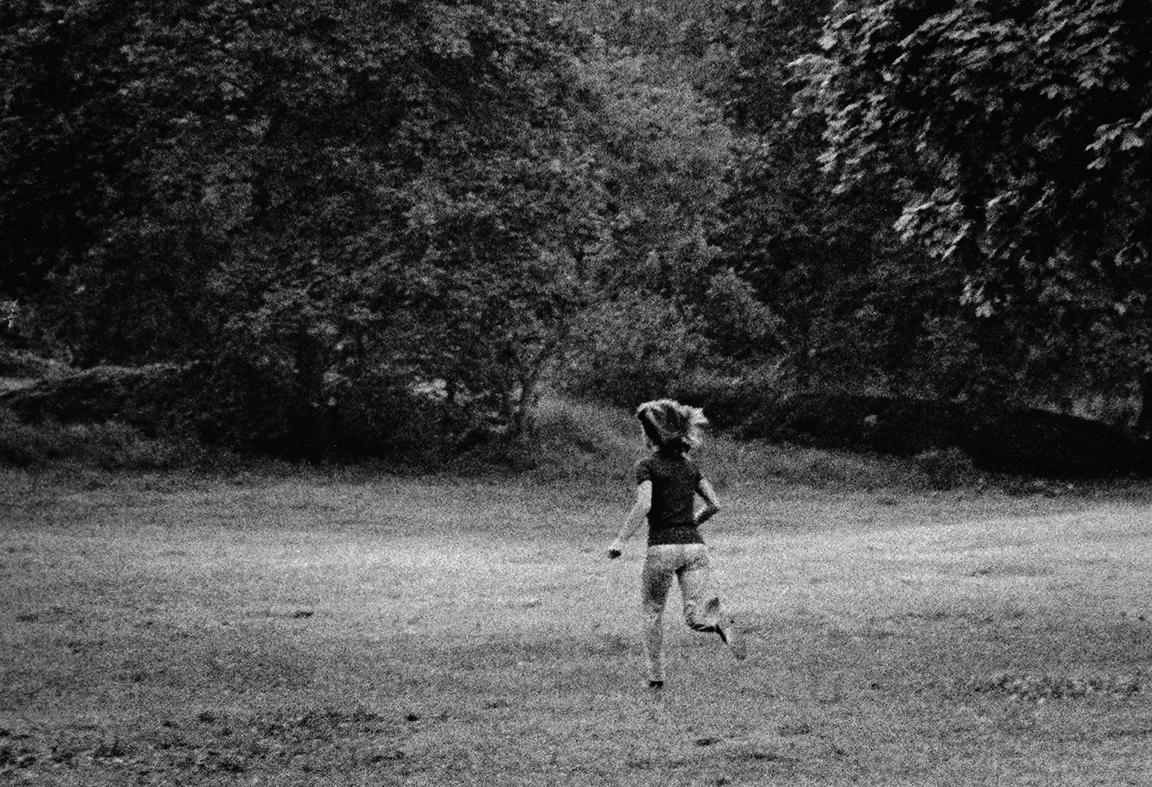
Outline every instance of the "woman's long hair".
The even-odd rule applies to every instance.
[[[708,422],[702,409],[685,405],[670,399],[661,399],[643,403],[637,409],[636,416],[640,422],[648,439],[658,448],[677,453],[685,453],[698,447],[702,441],[702,429]]]

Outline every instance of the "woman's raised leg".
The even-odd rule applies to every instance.
[[[740,631],[736,628],[734,620],[723,611],[714,581],[706,547],[702,544],[687,546],[684,566],[677,571],[683,602],[685,621],[690,628],[702,632],[717,632],[739,661],[746,657],[746,646]]]

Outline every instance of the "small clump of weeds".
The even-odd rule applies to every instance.
[[[110,740],[101,740],[92,750],[91,755],[93,760],[121,760],[127,756],[127,752],[123,745],[118,737],[115,737]]]
[[[1139,670],[1133,673],[1116,675],[1094,673],[1083,676],[1046,673],[999,673],[972,686],[974,693],[1002,696],[1012,701],[1043,702],[1053,700],[1070,700],[1091,697],[1128,697],[1145,692],[1149,676]]]

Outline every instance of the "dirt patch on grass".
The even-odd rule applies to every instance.
[[[1147,692],[1150,684],[1150,677],[1144,670],[1138,669],[1127,673],[1095,673],[1075,674],[1053,673],[1002,673],[974,683],[970,689],[976,693],[1001,696],[1014,701],[1020,700],[1038,702],[1049,700],[1067,700],[1080,699],[1094,696],[1123,698]]]

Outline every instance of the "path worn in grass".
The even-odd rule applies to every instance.
[[[550,486],[388,478],[127,476],[0,471],[0,632],[0,780],[18,783],[532,784],[951,783],[1142,783],[1152,771],[1152,554],[1144,494],[1020,498],[964,493],[936,495],[888,489],[826,491],[746,478],[723,492],[729,506],[708,530],[727,598],[749,629],[751,657],[737,665],[716,642],[669,619],[669,687],[658,701],[642,686],[635,623],[640,544],[614,564],[600,557],[626,502],[625,495]]]

